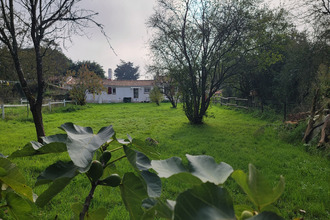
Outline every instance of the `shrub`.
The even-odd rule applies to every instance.
[[[161,101],[164,99],[163,95],[160,90],[159,87],[156,86],[150,91],[149,96],[151,101],[156,103],[159,107]]]

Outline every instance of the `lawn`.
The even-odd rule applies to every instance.
[[[283,142],[277,133],[278,124],[254,118],[250,115],[243,112],[215,106],[211,107],[203,125],[194,126],[189,124],[181,108],[173,109],[166,103],[157,106],[151,103],[123,103],[115,104],[89,105],[78,110],[73,107],[58,108],[49,113],[45,108],[44,116],[45,132],[49,135],[63,132],[57,127],[66,122],[72,122],[81,126],[91,126],[96,133],[103,126],[113,125],[118,138],[125,138],[127,134],[142,140],[151,137],[159,142],[156,149],[164,159],[174,156],[184,158],[186,154],[198,155],[203,154],[213,156],[218,163],[222,161],[228,163],[235,169],[241,169],[247,172],[249,162],[253,164],[274,184],[278,181],[281,174],[285,177],[286,187],[282,196],[275,204],[280,210],[284,219],[292,219],[296,217],[303,217],[307,219],[330,219],[329,208],[330,189],[329,162],[325,157],[308,154],[301,145],[293,145]],[[0,120],[0,153],[7,155],[22,147],[31,140],[36,140],[34,127],[31,118],[27,118],[26,111],[12,110],[8,114],[8,120]],[[85,176],[80,175],[70,183],[68,187],[51,201],[45,208],[35,210],[41,219],[54,219],[56,215],[61,219],[69,219],[72,214],[70,204],[83,201],[89,190],[89,182]],[[63,160],[69,157],[65,154],[47,155],[15,159],[11,160],[18,165],[27,179],[28,183],[37,194],[43,191],[44,187],[33,187],[39,173],[51,164],[59,159]],[[119,188],[98,187],[91,208],[106,207],[109,213],[107,219],[128,219],[128,215],[119,195]],[[247,198],[233,180],[229,179],[225,184],[234,198],[234,204],[244,204],[251,205]],[[174,199],[183,188],[180,183],[164,181],[165,188],[163,194],[166,198]],[[124,172],[130,171],[130,167],[123,160],[117,168],[120,175]],[[10,118],[10,114],[17,114]],[[299,210],[306,210],[305,214]]]

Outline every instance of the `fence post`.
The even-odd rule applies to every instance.
[[[66,106],[66,100],[64,98],[63,102],[65,108]]]
[[[1,104],[2,114],[2,119],[5,119],[5,115],[4,104]]]
[[[51,100],[49,103],[49,110],[51,113]]]

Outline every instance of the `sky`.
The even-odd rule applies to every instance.
[[[91,28],[87,30],[88,36],[72,36],[72,42],[63,49],[64,54],[75,62],[85,60],[94,61],[100,64],[105,71],[107,77],[108,67],[114,71],[121,60],[128,62],[133,62],[134,66],[140,66],[140,79],[151,79],[151,76],[146,74],[146,67],[148,63],[148,40],[151,36],[151,30],[147,28],[146,22],[153,13],[153,9],[156,4],[156,0],[86,0],[81,3],[82,8],[90,9],[99,13],[95,20],[104,25],[104,29],[106,33],[110,38],[110,43],[116,53],[113,52],[106,39],[97,28]],[[285,0],[269,0],[273,5],[277,5]]]
[[[100,64],[106,72],[106,76],[109,67],[114,71],[121,60],[128,62],[132,62],[136,66],[140,66],[140,79],[146,79],[146,66],[148,62],[148,40],[150,37],[150,30],[147,29],[146,22],[153,12],[153,8],[155,4],[155,0],[85,0],[80,4],[82,8],[90,9],[100,14],[94,19],[104,25],[104,29],[106,33],[110,38],[110,43],[115,52],[115,54],[108,43],[107,40],[97,28],[91,28],[87,30],[88,36],[72,36],[72,43],[66,44],[66,48],[63,48],[63,53],[69,58],[76,62],[85,60],[94,61]]]

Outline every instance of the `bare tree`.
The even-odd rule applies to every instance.
[[[48,48],[54,46],[61,40],[69,39],[72,34],[84,34],[84,28],[88,27],[91,23],[99,27],[103,32],[102,25],[92,19],[98,14],[92,11],[78,8],[80,0],[0,0],[0,5],[1,9],[0,16],[0,42],[7,46],[13,60],[18,77],[25,95],[29,102],[35,125],[38,141],[41,142],[41,137],[45,135],[41,110],[42,110],[43,95],[45,87],[43,68],[43,57],[46,51],[40,48]],[[36,97],[31,90],[29,84],[25,77],[26,73],[22,67],[19,49],[23,47],[29,47],[30,45],[34,48],[36,68],[37,83],[38,87]]]
[[[161,91],[170,102],[173,108],[176,108],[180,97],[180,93],[178,90],[178,84],[175,79],[176,78],[172,77],[173,73],[171,73],[166,70],[164,70],[160,69],[158,65],[156,66],[149,65],[148,68],[148,72],[153,73],[154,75],[155,84]]]
[[[244,50],[243,39],[245,39],[249,29],[249,10],[253,10],[254,1],[229,1],[209,0],[205,1],[191,0],[158,0],[158,7],[149,21],[149,26],[155,30],[154,38],[150,42],[152,52],[153,52],[154,61],[159,68],[173,74],[172,75],[178,84],[182,97],[183,107],[186,115],[190,122],[194,124],[201,124],[210,104],[211,98],[221,87],[224,81],[233,75],[235,67],[242,55]]]
[[[310,36],[312,40],[319,40],[327,42],[329,45],[330,37],[330,29],[329,31],[330,23],[330,0],[288,0],[280,7],[282,7],[289,11],[291,15],[293,22],[298,26],[308,31]]]

